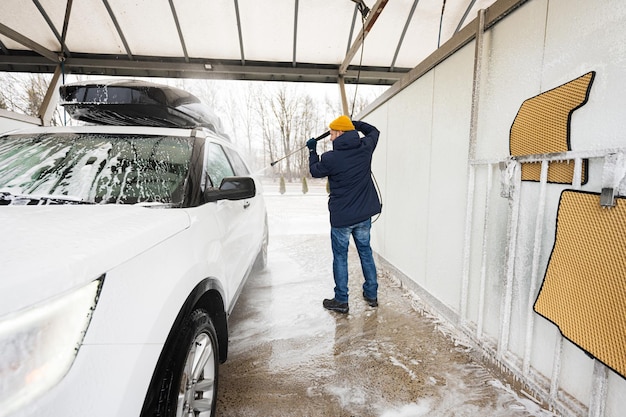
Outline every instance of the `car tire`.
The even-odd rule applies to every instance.
[[[162,377],[157,409],[152,415],[167,417],[181,417],[185,416],[206,417],[211,417],[215,415],[218,380],[219,350],[217,335],[213,324],[207,312],[197,308],[184,321],[179,333]]]

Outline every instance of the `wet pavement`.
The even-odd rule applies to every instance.
[[[473,359],[470,348],[455,340],[440,321],[424,313],[415,295],[403,288],[390,272],[379,269],[379,308],[369,307],[361,297],[362,276],[356,251],[351,243],[349,263],[350,279],[350,314],[344,315],[322,309],[322,299],[332,297],[334,287],[325,192],[320,188],[304,196],[297,189],[282,195],[266,190],[270,227],[269,261],[266,269],[250,278],[231,316],[229,360],[219,368],[218,417],[290,416],[377,417],[459,416],[553,416]]]

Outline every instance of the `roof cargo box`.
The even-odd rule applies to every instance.
[[[183,128],[191,128],[204,127],[216,132],[221,133],[222,128],[220,120],[209,107],[201,103],[197,97],[183,90],[173,87],[137,80],[108,80],[104,81],[83,82],[63,85],[59,88],[60,95],[60,103],[73,119],[100,125],[145,126]]]

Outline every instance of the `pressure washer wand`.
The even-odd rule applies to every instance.
[[[270,163],[271,166],[273,166],[279,162],[285,159],[298,152],[299,152],[306,147],[306,143],[305,145],[298,149]],[[326,132],[315,138],[313,138],[317,141],[318,141],[330,135],[330,131],[326,131]]]

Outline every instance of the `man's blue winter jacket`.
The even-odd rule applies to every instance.
[[[323,153],[320,158],[315,150],[310,152],[309,165],[311,175],[316,178],[328,177],[330,190],[329,202],[330,222],[332,227],[347,227],[361,222],[381,212],[381,204],[371,176],[371,166],[372,156],[377,144],[380,132],[377,128],[362,121],[353,121],[356,130],[346,131],[333,141],[333,150]],[[361,138],[358,131],[362,132],[365,136]]]

